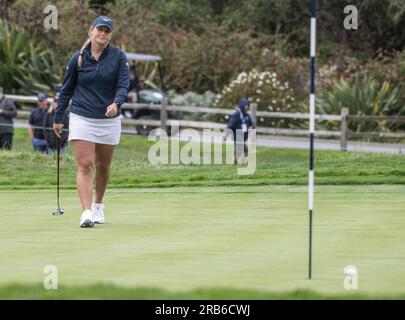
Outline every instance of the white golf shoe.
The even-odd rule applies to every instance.
[[[102,224],[105,222],[104,215],[104,206],[103,204],[99,204],[93,203],[92,206],[93,219],[94,223],[98,224]]]
[[[94,227],[93,215],[92,211],[88,210],[85,210],[82,214],[80,218],[80,227],[83,228],[87,228]]]

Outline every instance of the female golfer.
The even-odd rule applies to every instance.
[[[112,19],[104,16],[100,16],[94,20],[89,30],[89,37],[79,52],[74,53],[68,64],[54,118],[54,132],[59,138],[63,125],[63,116],[71,97],[72,101],[70,115],[69,142],[72,140],[77,164],[77,188],[83,211],[80,220],[80,228],[93,227],[95,223],[104,223],[104,211],[103,198],[109,178],[111,162],[115,146],[119,143],[121,131],[121,123],[119,115],[121,104],[125,102],[128,92],[130,80],[129,66],[124,52],[109,45],[113,29]],[[95,202],[92,204],[93,190],[93,172],[95,168]]]

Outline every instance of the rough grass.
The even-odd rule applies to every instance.
[[[12,284],[6,286],[0,287],[0,299],[16,299],[23,300],[30,299],[59,300],[63,299],[74,300],[95,299],[116,300],[114,299],[125,300],[129,299],[142,300],[214,300],[218,299],[241,300],[352,300],[382,299],[405,300],[405,294],[388,295],[370,294],[372,295],[354,293],[350,294],[321,294],[313,291],[305,290],[297,290],[290,292],[269,292],[249,290],[241,290],[222,288],[206,289],[178,292],[171,292],[156,288],[128,288],[105,284],[85,286],[71,286],[60,288],[56,290],[44,290],[43,285],[24,285]]]
[[[306,185],[308,178],[308,152],[304,150],[285,149],[257,148],[257,167],[254,175],[238,176],[236,167],[232,165],[162,165],[158,166],[150,164],[148,160],[148,151],[153,142],[149,142],[146,138],[133,136],[123,136],[121,144],[117,147],[112,166],[112,172],[109,187],[115,188],[191,186],[224,186],[239,185],[243,186],[266,185]],[[375,154],[371,153],[347,153],[336,151],[315,151],[315,162],[316,184],[350,185],[405,184],[405,157],[400,155]],[[25,131],[17,130],[13,152],[0,152],[0,189],[48,188],[56,184],[56,165],[55,158],[32,152]],[[69,147],[68,154],[63,157],[61,175],[62,188],[75,188],[76,166],[71,147]]]

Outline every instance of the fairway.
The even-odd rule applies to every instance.
[[[129,288],[156,288],[176,293],[211,288],[236,289],[283,293],[302,289],[324,294],[345,295],[352,292],[343,288],[343,270],[346,265],[356,265],[359,274],[357,294],[391,296],[405,292],[405,208],[403,197],[405,185],[363,185],[317,186],[315,190],[313,280],[307,280],[308,240],[307,186],[274,186],[235,186],[111,189],[106,192],[106,224],[90,229],[79,229],[80,208],[76,191],[67,189],[61,191],[61,205],[66,210],[63,216],[54,217],[50,214],[56,206],[54,189],[32,190],[1,190],[0,205],[2,209],[0,264],[0,287],[14,283],[24,285],[42,285],[45,275],[42,269],[49,264],[58,267],[59,292],[63,292],[64,287],[103,284]],[[244,298],[250,298],[247,292]]]

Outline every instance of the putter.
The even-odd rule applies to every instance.
[[[64,212],[64,210],[60,208],[59,199],[59,189],[60,181],[59,177],[60,167],[60,139],[59,137],[55,137],[57,138],[57,204],[58,208],[54,211],[53,210],[52,215],[56,216],[57,215],[62,215]]]

